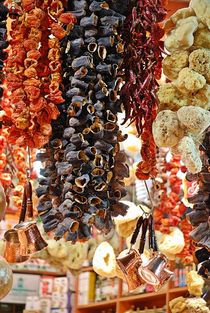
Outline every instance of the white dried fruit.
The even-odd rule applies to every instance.
[[[174,112],[170,110],[164,110],[160,112],[159,112],[157,116],[155,121],[154,121],[152,129],[153,129],[153,134],[155,142],[158,147],[172,147],[177,145],[182,137],[184,136],[184,131],[180,126],[176,112]]]

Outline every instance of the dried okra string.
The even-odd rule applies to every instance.
[[[54,229],[56,239],[63,237],[74,242],[78,240],[87,240],[91,235],[91,226],[94,225],[98,229],[106,233],[110,231],[113,225],[111,217],[120,214],[125,214],[127,206],[119,201],[126,194],[123,179],[129,175],[129,171],[124,152],[120,151],[120,142],[126,138],[119,129],[117,122],[117,113],[121,111],[121,103],[119,95],[123,82],[118,70],[122,62],[123,45],[121,37],[121,32],[125,18],[122,11],[126,7],[121,7],[120,1],[109,1],[105,2],[91,1],[72,1],[68,9],[77,17],[77,23],[67,36],[62,40],[63,80],[64,90],[63,94],[67,111],[67,118],[62,138],[58,138],[60,143],[59,152],[54,148],[54,171],[51,175],[57,174],[57,178],[62,184],[62,194],[58,198],[52,191],[51,208],[46,208],[41,215],[46,231]],[[54,135],[56,139],[56,131]]]

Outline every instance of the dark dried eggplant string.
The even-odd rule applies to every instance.
[[[201,266],[199,269],[199,274],[206,278],[210,277],[210,252],[209,254],[210,246],[210,226],[209,222],[210,212],[210,129],[208,129],[205,136],[203,143],[200,147],[201,153],[201,157],[203,165],[202,170],[199,174],[195,174],[187,173],[186,179],[190,181],[198,181],[199,189],[197,193],[189,198],[188,197],[188,201],[193,204],[193,211],[187,214],[187,218],[190,222],[195,228],[190,234],[190,237],[193,239],[197,246],[202,248],[195,252],[195,258],[199,264],[201,262]]]
[[[164,7],[166,1],[162,0],[133,0],[130,5],[131,10],[125,21],[125,27],[124,35],[125,49],[122,68],[124,69],[125,84],[122,90],[121,94],[126,114],[124,123],[128,122],[135,122],[137,131],[142,141],[142,145],[141,152],[142,160],[138,165],[136,175],[138,179],[144,180],[157,175],[156,162],[156,148],[152,132],[152,125],[157,113],[158,103],[156,93],[158,86],[156,79],[160,79],[161,73],[161,67],[163,44],[160,40],[165,33],[158,23],[162,22],[166,15],[166,11]]]
[[[47,160],[51,155],[52,165],[49,161],[49,166],[43,170],[46,181],[41,187],[39,210],[46,231],[54,230],[56,239],[63,237],[73,242],[80,240],[87,240],[91,235],[92,224],[107,234],[113,226],[111,217],[120,214],[125,215],[127,206],[118,201],[127,193],[123,182],[124,177],[128,177],[128,167],[125,163],[126,159],[124,152],[120,151],[119,143],[125,139],[117,124],[117,113],[121,111],[121,102],[119,96],[122,80],[118,73],[118,68],[122,61],[122,55],[123,47],[120,34],[125,18],[122,14],[127,7],[119,1],[97,1],[75,0],[70,3],[68,8],[77,18],[78,23],[62,42],[63,58],[63,84],[65,89],[63,95],[66,100],[67,116],[67,124],[63,122],[64,128],[63,137],[56,137],[56,132],[50,143],[53,147],[46,157]],[[59,194],[56,198],[51,182],[51,175],[55,175],[55,181],[60,182]],[[56,152],[55,143],[59,146]],[[54,151],[54,155],[50,152]]]

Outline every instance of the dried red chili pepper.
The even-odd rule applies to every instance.
[[[182,201],[183,194],[182,185],[182,180],[179,175],[182,167],[179,156],[173,156],[170,161],[166,161],[168,150],[163,150],[161,148],[157,154],[157,160],[158,176],[154,179],[153,184],[152,192],[153,198],[153,202],[157,204],[154,213],[155,229],[160,231],[163,233],[170,233],[170,227],[178,227],[183,233],[185,242],[185,246],[181,253],[177,254],[178,257],[182,258],[183,262],[188,263],[192,262],[192,256],[194,249],[192,242],[189,236],[189,234],[192,229],[192,227],[186,219],[186,214],[187,208]]]
[[[125,20],[124,33],[124,38],[125,46],[123,67],[126,79],[126,83],[122,89],[122,98],[126,114],[124,123],[135,121],[137,130],[142,142],[142,148],[141,150],[142,160],[138,165],[136,173],[137,178],[145,180],[151,177],[155,177],[157,173],[156,166],[156,148],[152,132],[152,124],[156,116],[158,105],[156,94],[158,86],[156,79],[160,79],[161,73],[161,67],[163,44],[160,40],[165,33],[158,23],[162,22],[166,15],[166,11],[164,7],[166,1],[160,0],[137,0],[132,2],[132,7],[130,13]]]

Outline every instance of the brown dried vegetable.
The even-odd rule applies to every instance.
[[[188,213],[187,217],[191,224],[196,228],[190,233],[190,237],[193,239],[197,246],[201,248],[196,251],[194,255],[195,262],[201,265],[198,272],[201,275],[205,278],[208,278],[210,274],[210,224],[209,220],[210,214],[210,166],[209,168],[210,160],[210,129],[208,129],[205,136],[204,140],[201,146],[200,145],[202,164],[203,164],[201,173],[195,174],[187,173],[186,179],[190,181],[197,181],[199,188],[198,192],[194,195],[189,198],[188,197],[188,201],[193,204],[193,208],[192,212]]]
[[[63,237],[74,242],[78,240],[85,240],[90,238],[92,224],[105,233],[109,232],[113,225],[111,217],[125,214],[127,207],[119,201],[126,194],[123,179],[129,175],[129,169],[125,163],[126,159],[124,152],[120,151],[119,143],[125,139],[117,124],[117,113],[121,111],[121,103],[119,97],[122,81],[118,74],[118,68],[122,61],[123,46],[120,35],[125,17],[121,13],[127,7],[118,1],[75,1],[71,2],[69,10],[76,16],[78,22],[62,43],[63,49],[63,82],[65,89],[63,96],[66,100],[67,118],[62,138],[51,139],[51,152],[46,152],[46,157],[42,154],[43,159],[47,159],[51,155],[51,161],[47,161],[49,167],[43,170],[44,177],[37,191],[40,198],[39,211],[46,231],[55,230],[55,238]],[[52,180],[55,184],[51,185]]]

